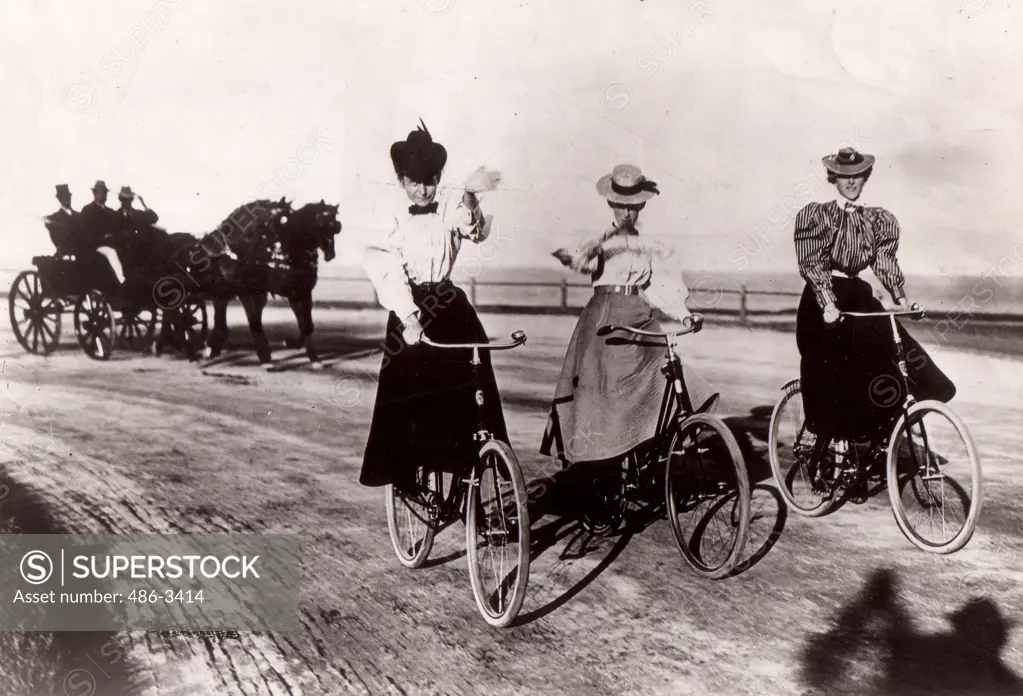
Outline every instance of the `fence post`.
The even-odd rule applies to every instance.
[[[740,325],[747,325],[747,314],[748,308],[747,303],[748,293],[746,285],[742,285],[740,288],[740,300],[739,315]]]
[[[561,282],[561,310],[567,312],[568,308],[568,283],[567,278],[562,277]]]
[[[475,307],[477,304],[477,282],[475,277],[470,277],[470,303]]]

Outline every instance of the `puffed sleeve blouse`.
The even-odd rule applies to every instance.
[[[869,266],[895,301],[904,299],[904,277],[896,257],[900,233],[898,221],[893,214],[883,208],[861,206],[848,202],[829,201],[825,203],[810,203],[796,215],[794,239],[800,273],[813,289],[820,308],[835,304],[836,298],[832,287],[831,272],[835,270],[855,277]]]
[[[571,267],[578,272],[590,275],[593,286],[608,285],[632,285],[641,287],[648,301],[656,307],[680,321],[691,314],[685,304],[689,294],[681,269],[681,258],[672,248],[658,241],[643,239],[640,235],[619,231],[608,238],[584,244],[573,256]]]
[[[427,213],[413,214],[407,197],[403,191],[394,199],[392,208],[381,212],[375,211],[364,218],[357,243],[363,265],[377,292],[381,304],[403,320],[418,310],[410,290],[412,285],[436,283],[449,279],[463,241],[477,243],[487,240],[492,226],[493,216],[484,217],[479,203],[475,211],[470,211],[463,203],[461,190],[441,189]]]

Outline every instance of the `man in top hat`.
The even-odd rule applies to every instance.
[[[45,217],[44,223],[56,248],[58,254],[73,254],[73,246],[78,235],[81,222],[81,214],[71,208],[72,196],[68,184],[58,184],[56,188],[56,197],[61,206],[59,210]]]

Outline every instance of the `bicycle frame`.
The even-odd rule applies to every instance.
[[[508,350],[524,344],[527,339],[525,332],[517,331],[512,333],[512,341],[504,344],[480,343],[446,344],[434,342],[424,336],[421,343],[435,348],[448,349],[471,349],[472,382],[475,389],[475,399],[477,406],[477,427],[473,437],[481,449],[486,442],[494,439],[493,433],[486,428],[484,407],[485,397],[481,382],[481,349],[490,350]],[[414,509],[411,513],[438,532],[440,527],[465,516],[465,505],[472,487],[479,485],[478,463],[460,473],[454,475],[446,498],[443,493],[443,477],[441,481],[441,502],[437,505],[427,505],[431,519],[422,519]],[[505,502],[500,499],[501,492],[498,487],[497,491],[502,508]]]
[[[671,433],[673,424],[681,425],[694,410],[685,381],[681,358],[677,351],[677,341],[682,336],[700,331],[702,327],[702,316],[693,314],[693,322],[690,327],[679,332],[651,332],[634,327],[607,325],[598,328],[597,335],[604,336],[616,331],[630,332],[636,335],[664,339],[666,343],[667,359],[660,369],[667,379],[658,417],[655,438],[658,442]]]
[[[908,426],[909,410],[916,401],[909,388],[909,377],[904,345],[898,329],[896,317],[905,316],[915,320],[923,318],[925,312],[915,303],[909,311],[902,310],[875,312],[840,312],[840,318],[887,318],[892,335],[892,339],[900,375],[900,385],[905,396],[901,405],[902,416],[907,420],[907,435],[910,440],[911,452],[916,451],[912,446],[912,433]],[[877,446],[881,444],[874,437],[893,437],[896,433],[877,433],[870,441],[872,446]],[[822,441],[815,446],[816,451],[813,456],[820,456],[826,443]],[[926,445],[926,433],[922,434]],[[805,429],[805,422],[800,430]]]

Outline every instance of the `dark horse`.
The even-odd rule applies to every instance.
[[[305,347],[307,355],[314,368],[322,367],[313,342],[312,292],[317,280],[318,253],[321,249],[327,262],[335,257],[334,238],[342,228],[337,219],[338,206],[323,202],[307,204],[296,211],[283,197],[280,201],[258,200],[239,207],[212,233],[206,235],[190,253],[185,265],[201,291],[212,299],[214,307],[213,327],[209,335],[208,357],[215,358],[221,353],[228,334],[226,310],[231,299],[238,297],[244,308],[260,363],[267,368],[272,362],[272,352],[262,326],[262,313],[270,294],[287,298],[298,320],[299,336],[290,345]]]

